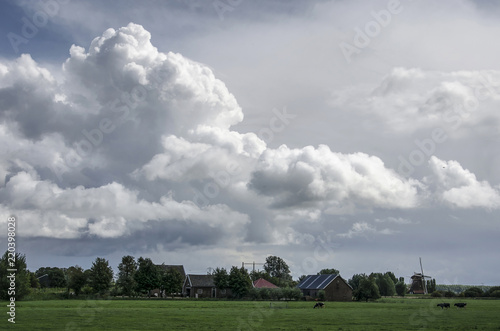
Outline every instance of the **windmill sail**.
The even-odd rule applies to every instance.
[[[428,294],[426,284],[425,278],[422,265],[421,257],[419,257],[421,270],[422,280],[422,285],[424,292],[424,294]]]

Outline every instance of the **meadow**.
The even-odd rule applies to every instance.
[[[288,308],[282,303],[272,303],[277,308],[270,308],[270,301],[225,301],[170,299],[152,299],[130,300],[117,299],[107,300],[53,300],[16,302],[16,324],[12,324],[7,321],[7,302],[2,302],[2,318],[0,325],[0,330],[179,330],[417,330],[500,330],[500,300],[448,299],[384,298],[373,302],[327,302],[324,309],[313,309],[314,302],[297,301],[288,303]],[[441,302],[451,302],[452,308],[443,310],[435,305]],[[454,302],[467,302],[467,308],[463,309],[453,307]]]

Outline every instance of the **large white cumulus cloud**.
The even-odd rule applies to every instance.
[[[165,121],[171,120],[175,123],[174,130],[181,132],[195,128],[199,124],[209,125],[226,129],[242,120],[243,114],[233,95],[229,93],[223,82],[215,78],[213,73],[208,67],[185,58],[179,54],[159,52],[150,42],[151,36],[141,25],[130,24],[117,30],[109,29],[93,40],[87,53],[83,47],[73,46],[70,51],[71,57],[63,64],[68,76],[76,81],[79,88],[84,88],[92,96],[97,96],[97,100],[110,101],[110,96],[122,97],[122,93],[130,93],[137,85],[144,86],[149,92],[147,102],[154,102],[158,112],[166,112],[172,118],[164,118]]]
[[[487,181],[479,181],[474,174],[468,170],[463,168],[457,161],[444,161],[434,156],[429,161],[432,174],[424,178],[424,181],[433,187],[433,191],[438,199],[455,207],[462,208],[470,208],[479,207],[491,209],[495,209],[500,207],[500,192],[499,188],[492,187]]]
[[[60,73],[51,73],[27,55],[0,64],[0,215],[16,214],[26,225],[20,231],[27,237],[77,238],[83,236],[118,238],[155,227],[174,228],[178,236],[170,239],[195,243],[204,232],[224,236],[224,240],[238,242],[255,235],[257,226],[281,241],[284,229],[294,236],[308,236],[293,228],[293,222],[302,219],[317,220],[335,215],[372,211],[376,209],[395,210],[418,209],[429,196],[438,196],[440,204],[462,208],[481,207],[496,208],[500,206],[498,189],[477,179],[457,162],[432,159],[430,174],[422,179],[404,178],[386,165],[382,158],[361,152],[339,153],[325,145],[289,148],[285,145],[273,150],[253,132],[234,132],[233,126],[243,121],[243,112],[235,98],[207,66],[188,59],[179,54],[161,52],[151,44],[151,34],[141,26],[132,23],[119,29],[109,29],[93,40],[88,48],[73,45]],[[412,70],[397,69],[390,74],[383,83],[358,110],[369,104],[381,116],[386,116],[382,108],[399,115],[390,117],[402,122],[419,114],[427,121],[441,111],[435,105],[449,99],[461,103],[471,92],[463,87],[464,81],[478,79],[474,74],[458,73],[443,76]],[[415,84],[425,85],[429,75],[436,82],[423,97],[410,92]],[[203,192],[203,185],[209,185],[211,196],[203,198],[202,206],[193,201],[193,192]],[[362,233],[377,233],[376,229],[360,222],[348,237]],[[350,96],[342,95],[335,102],[348,102]],[[190,237],[190,227],[197,228],[197,237]],[[443,162],[447,165],[446,175],[439,171]],[[493,96],[483,102],[497,102]]]
[[[385,167],[383,162],[379,158],[362,153],[348,154],[334,153],[325,145],[320,145],[317,149],[309,146],[302,149],[292,149],[282,146],[276,150],[268,150],[262,156],[251,180],[250,185],[255,191],[272,197],[274,207],[281,207],[321,203],[331,212],[341,212],[354,211],[357,207],[404,208],[410,208],[418,206],[418,182],[411,180],[405,180],[392,170]]]

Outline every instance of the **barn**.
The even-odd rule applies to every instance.
[[[229,297],[231,293],[230,289],[217,289],[214,283],[213,275],[200,275],[188,274],[185,279],[183,286],[183,292],[184,296],[192,298],[222,298]]]
[[[330,274],[325,275],[307,275],[297,286],[302,292],[304,296],[309,296],[314,298],[318,298],[318,292],[322,289],[325,293],[325,299],[329,301],[352,301],[352,288],[340,275]]]

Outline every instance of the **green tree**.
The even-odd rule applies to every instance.
[[[29,272],[30,278],[30,287],[33,288],[40,288],[40,284],[37,277],[36,276],[34,272]]]
[[[318,298],[320,301],[324,301],[326,298],[326,294],[324,290],[319,290],[318,293]]]
[[[41,287],[60,288],[66,288],[67,284],[66,277],[63,269],[56,267],[43,267],[38,269],[35,273],[37,277],[40,277],[40,281]]]
[[[490,287],[486,293],[486,296],[495,297],[500,297],[500,286],[492,286],[494,287]]]
[[[137,285],[135,278],[136,273],[138,265],[134,257],[129,255],[127,256],[123,256],[121,262],[118,267],[119,272],[118,274],[117,285],[120,289],[122,294],[128,296],[132,296]]]
[[[489,292],[489,296],[492,297],[500,298],[500,290],[496,290]]]
[[[264,264],[264,268],[267,273],[272,277],[271,279],[273,283],[278,284],[278,286],[285,286],[292,281],[292,277],[290,273],[290,270],[286,262],[282,258],[275,256],[268,256],[266,259],[266,263]]]
[[[298,282],[298,283],[302,282],[307,276],[308,275],[301,275],[300,277],[299,275]]]
[[[398,281],[398,280],[395,276],[393,272],[388,271],[388,273],[387,271],[384,275],[388,276],[393,282],[395,285]]]
[[[90,275],[89,282],[95,293],[104,294],[110,289],[113,278],[113,271],[106,259],[97,257],[93,263],[90,269]]]
[[[354,292],[359,286],[360,280],[367,277],[367,275],[363,273],[364,274],[354,274],[351,279],[348,280],[348,283],[352,288]]]
[[[481,288],[477,287],[471,287],[469,288],[463,292],[464,296],[467,297],[482,297],[484,294],[483,290]]]
[[[364,277],[360,279],[358,288],[354,292],[353,290],[353,295],[356,300],[359,301],[363,300],[368,301],[369,299],[374,300],[380,298],[380,293],[374,277]]]
[[[15,297],[15,300],[22,300],[25,296],[31,292],[30,283],[30,274],[26,266],[26,256],[19,253],[9,253],[7,250],[0,260],[0,300],[10,300],[11,297]],[[7,271],[9,269],[16,269],[15,273]],[[13,273],[15,277],[10,277]]]
[[[160,270],[157,266],[153,264],[152,260],[148,258],[142,258],[141,256],[138,260],[138,268],[134,276],[137,286],[137,291],[144,294],[150,295],[150,293],[153,289],[160,288],[161,278]]]
[[[405,285],[404,281],[399,281],[395,284],[395,288],[397,295],[402,296],[404,296],[406,294],[407,288],[406,283]]]
[[[271,289],[270,290],[270,299],[275,300],[281,300],[283,297],[283,288],[273,288]]]
[[[373,278],[375,281],[379,290],[380,295],[383,296],[391,296],[395,295],[396,291],[395,289],[395,285],[390,274],[388,273],[383,274],[381,273],[372,273],[369,278]]]
[[[172,296],[176,293],[180,293],[182,290],[182,283],[183,281],[182,276],[179,271],[173,268],[171,268],[162,272],[161,279],[161,284],[160,289],[165,292],[166,296],[168,294]]]
[[[67,272],[67,288],[68,292],[72,289],[73,289],[76,296],[80,295],[81,290],[85,285],[87,281],[87,278],[84,272],[83,268],[82,268],[78,266],[71,266],[71,267],[67,269],[66,274]]]
[[[393,278],[387,273],[383,275],[383,279],[380,282],[379,290],[381,295],[384,293],[383,295],[386,296],[392,296],[396,295],[395,282],[394,284]]]
[[[336,275],[340,274],[339,270],[332,268],[330,269],[326,268],[328,269],[323,269],[319,272],[316,274],[319,275],[330,274],[334,274]]]
[[[300,299],[303,295],[301,290],[299,288],[295,287],[284,287],[286,288],[282,288],[282,294],[284,299],[287,300],[296,300]]]
[[[212,273],[214,281],[214,285],[220,290],[224,289],[229,288],[229,276],[226,269],[217,267]]]
[[[257,280],[261,278],[266,280],[271,281],[271,277],[266,271],[260,270],[254,270],[250,272],[250,277],[252,281],[253,281]]]
[[[246,295],[249,291],[252,286],[252,282],[246,269],[242,267],[240,268],[233,266],[230,271],[229,276],[229,286],[232,292],[235,297],[240,298]]]
[[[436,290],[436,281],[435,279],[431,279],[426,281],[427,292],[430,293],[435,292]]]

